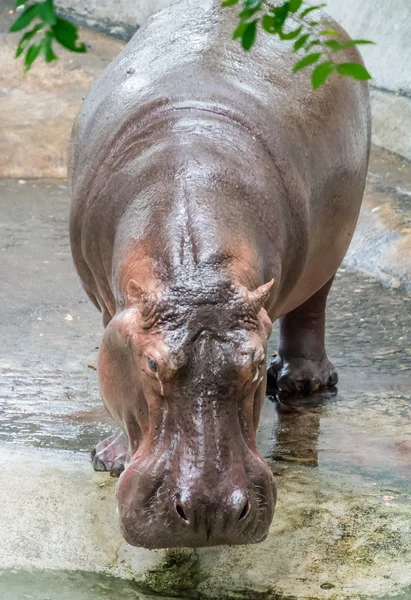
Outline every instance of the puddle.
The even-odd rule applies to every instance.
[[[153,596],[147,596],[137,591],[132,582],[96,574],[68,572],[30,572],[14,571],[5,571],[0,574],[0,600],[151,600]]]
[[[260,445],[265,453],[265,458],[282,464],[295,463],[309,466],[323,473],[343,475],[363,479],[384,487],[407,491],[411,488],[411,407],[409,395],[385,392],[377,393],[363,392],[355,396],[350,396],[323,394],[311,399],[310,403],[299,400],[292,402],[274,402],[271,410],[266,410],[264,417],[266,421],[264,436],[260,434]],[[270,448],[267,438],[271,421],[272,441]]]

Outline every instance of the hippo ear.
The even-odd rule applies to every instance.
[[[141,287],[138,283],[131,279],[127,287],[127,307],[137,307],[145,319],[148,319],[153,313],[158,301],[158,293],[151,291],[147,291]]]
[[[255,308],[256,312],[259,312],[264,305],[269,296],[271,288],[274,283],[274,279],[264,284],[253,291],[246,290],[246,298],[249,303]]]
[[[133,280],[130,281],[127,287],[127,302],[128,306],[135,305],[139,307],[143,304],[144,300],[145,293],[142,287]]]

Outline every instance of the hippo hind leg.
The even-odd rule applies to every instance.
[[[91,458],[94,470],[99,471],[109,471],[111,476],[115,477],[119,477],[124,470],[128,452],[128,440],[126,435],[120,430],[118,433],[114,434],[105,440],[101,442],[95,447],[91,453]]]
[[[327,297],[332,284],[333,278],[303,304],[280,319],[280,342],[278,354],[274,359],[268,372],[269,377],[279,390],[292,393],[298,392],[307,396],[321,387],[335,386],[338,381],[338,376],[334,367],[327,357],[324,344],[325,328],[325,311]]]

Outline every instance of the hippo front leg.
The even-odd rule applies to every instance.
[[[129,446],[127,437],[121,429],[118,433],[114,434],[105,440],[101,442],[95,447],[91,453],[91,457],[94,470],[99,471],[109,471],[111,476],[115,477],[119,477],[124,470],[127,458],[127,454],[129,450]]]
[[[333,281],[333,277],[328,283],[303,304],[299,307],[280,319],[280,342],[278,356],[274,357],[267,375],[275,380],[277,388],[281,391],[292,392],[299,392],[307,396],[321,387],[330,386],[335,386],[338,381],[338,376],[334,367],[327,357],[324,344],[325,330],[325,311],[327,297]]]

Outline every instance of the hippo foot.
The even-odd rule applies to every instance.
[[[101,442],[92,450],[91,455],[92,464],[95,471],[109,471],[112,477],[119,477],[124,470],[128,452],[128,440],[126,435],[121,431],[120,431]]]
[[[305,358],[295,357],[282,358],[279,354],[272,359],[268,374],[269,381],[274,382],[278,391],[288,393],[294,393],[298,392],[306,397],[324,387],[334,387],[338,381],[338,375],[336,369],[326,356],[319,360],[313,360]]]

